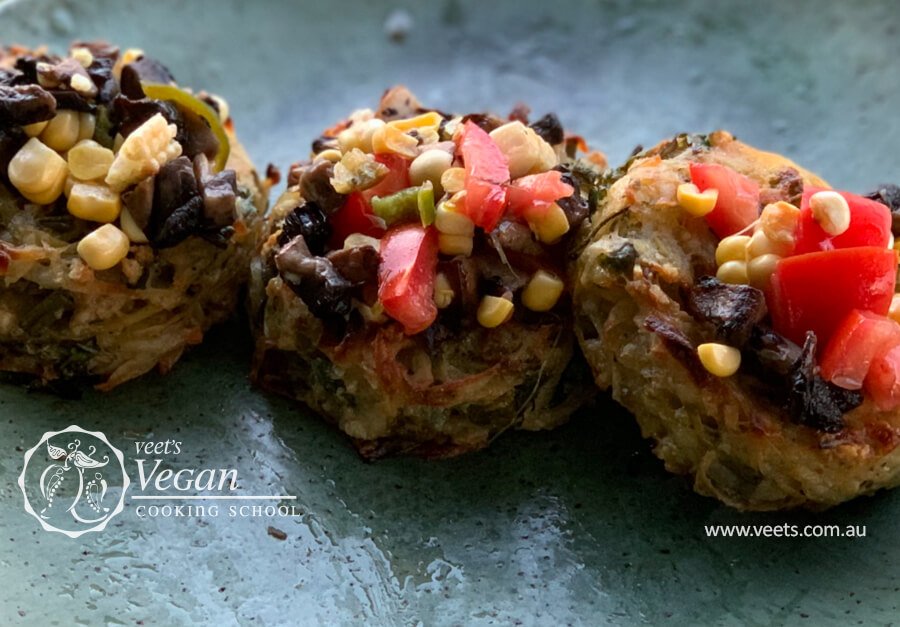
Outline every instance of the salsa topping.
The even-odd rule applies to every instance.
[[[702,277],[688,294],[686,307],[696,319],[712,323],[715,339],[728,343],[720,346],[746,350],[752,357],[747,368],[757,374],[770,370],[763,378],[790,382],[785,389],[786,406],[796,421],[829,433],[843,429],[843,414],[862,403],[862,390],[880,410],[891,411],[900,407],[900,297],[896,294],[898,254],[893,245],[900,193],[895,186],[884,186],[868,197],[805,185],[793,169],[782,171],[762,192],[758,183],[721,164],[691,163],[689,181],[678,187],[677,201],[688,216],[703,218],[719,239],[716,251],[717,278]],[[708,371],[723,377],[736,373],[723,366],[729,352],[706,343],[698,354]],[[771,329],[759,331],[767,316]]]
[[[229,240],[236,216],[237,182],[234,171],[224,169],[230,152],[226,129],[227,105],[217,97],[190,92],[175,85],[173,77],[163,65],[137,50],[120,50],[100,42],[74,43],[66,57],[9,49],[15,67],[0,66],[0,181],[18,191],[23,201],[47,207],[48,218],[58,214],[80,219],[78,252],[87,265],[96,271],[115,266],[129,254],[133,245],[150,245],[157,249],[174,246],[194,235],[221,246]]]
[[[285,217],[277,238],[278,258],[288,250],[293,263],[282,257],[277,265],[282,277],[320,319],[346,315],[357,308],[365,321],[397,321],[408,336],[423,333],[440,318],[444,329],[474,324],[495,329],[515,317],[532,320],[552,313],[565,294],[565,249],[555,245],[587,216],[592,184],[600,175],[590,164],[575,173],[576,162],[566,152],[567,138],[557,117],[549,113],[529,127],[526,108],[518,107],[507,121],[488,113],[453,116],[423,106],[403,87],[387,91],[376,112],[361,109],[324,132],[313,144],[313,159],[291,167],[288,184],[302,199]],[[317,267],[321,277],[333,270],[354,287],[308,278],[312,265],[306,260],[304,274],[298,261],[308,255],[328,260],[331,265]],[[311,291],[317,286],[330,292],[322,299]],[[301,236],[305,244],[294,251],[292,242]]]

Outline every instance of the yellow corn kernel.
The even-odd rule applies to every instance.
[[[680,207],[693,216],[702,217],[714,210],[718,197],[718,190],[711,188],[704,191],[700,192],[698,187],[692,183],[683,183],[678,186],[676,193],[677,201]]]
[[[104,185],[85,183],[74,183],[68,198],[67,208],[70,214],[81,219],[97,222],[112,222],[118,218],[122,206],[120,195]]]
[[[127,208],[123,206],[119,215],[120,227],[130,241],[139,244],[144,244],[149,242],[147,237],[134,220]]]
[[[793,245],[795,232],[799,221],[800,210],[792,204],[784,201],[780,201],[768,205],[764,208],[760,216],[759,225],[762,230],[769,239],[775,242]]]
[[[449,306],[452,302],[455,295],[454,291],[446,275],[442,272],[436,274],[434,290],[434,300],[438,309],[443,309]]]
[[[452,256],[457,255],[470,256],[473,249],[473,237],[464,235],[451,235],[438,232],[438,243],[439,251],[443,254]]]
[[[40,135],[42,142],[49,147],[61,153],[66,151],[73,146],[79,140],[80,126],[79,112],[70,110],[61,110],[51,119],[46,127]]]
[[[510,300],[504,298],[492,296],[486,296],[482,298],[477,311],[477,320],[483,327],[490,328],[494,328],[499,326],[509,320],[513,314],[514,306]]]
[[[117,81],[121,81],[121,74],[122,68],[126,65],[136,61],[144,55],[143,49],[132,48],[124,51],[115,64],[112,72]]]
[[[355,148],[363,151],[369,153],[373,152],[373,138],[376,131],[385,126],[385,122],[377,117],[372,119],[358,120],[338,134],[338,144],[342,152],[347,152]]]
[[[120,192],[130,185],[150,176],[154,176],[165,163],[180,156],[183,147],[175,140],[177,129],[174,124],[169,124],[161,114],[157,113],[132,132],[124,141],[109,169],[105,182],[114,191]]]
[[[491,131],[490,136],[507,159],[511,178],[515,179],[528,174],[550,169],[558,163],[556,151],[532,129],[519,121],[512,121]]]
[[[342,158],[342,154],[341,150],[335,149],[327,149],[315,155],[315,160],[322,159],[335,163],[339,162]]]
[[[889,310],[888,316],[892,319],[900,323],[900,294],[895,294],[892,299]]]
[[[91,97],[95,96],[97,93],[97,87],[89,77],[79,73],[77,73],[72,76],[70,83],[71,86],[74,91],[84,96]]]
[[[93,114],[84,112],[79,114],[79,135],[78,137],[79,141],[85,140],[93,138],[96,126],[96,118]]]
[[[25,132],[28,137],[36,137],[40,135],[50,122],[48,121],[44,121],[42,122],[37,122],[32,124],[26,125],[23,128]]]
[[[826,233],[833,236],[841,235],[849,228],[851,217],[849,206],[845,198],[837,192],[829,190],[815,193],[809,198],[809,205],[814,218]]]
[[[75,178],[69,174],[66,179],[64,185],[63,194],[68,198],[74,185],[78,183],[85,182]]]
[[[128,255],[130,241],[123,231],[111,224],[105,224],[86,236],[77,244],[77,252],[87,265],[93,269],[99,271],[112,268]]]
[[[793,239],[789,242],[783,241],[777,241],[770,239],[763,230],[756,230],[750,240],[748,247],[749,258],[753,258],[769,254],[774,254],[780,256],[788,256],[792,251],[794,246]]]
[[[411,162],[409,169],[409,174],[411,185],[422,185],[426,180],[431,182],[434,188],[435,198],[440,198],[444,192],[441,186],[441,180],[443,173],[451,167],[453,159],[453,155],[446,151],[438,149],[431,149],[422,153]]]
[[[399,129],[393,126],[386,125],[376,129],[372,135],[372,152],[377,154],[382,153],[393,153],[413,159],[418,155],[418,143],[417,139],[405,133]]]
[[[539,240],[544,243],[551,244],[557,241],[568,232],[570,228],[567,215],[558,204],[552,203],[540,220],[529,220],[529,225]]]
[[[87,47],[74,47],[70,52],[70,56],[80,63],[81,67],[87,68],[91,66],[94,60],[93,55]]]
[[[67,154],[68,165],[72,176],[82,180],[89,180],[105,178],[115,157],[114,153],[93,140],[87,139],[79,142]]]
[[[446,193],[455,194],[465,189],[465,170],[461,167],[450,167],[442,173],[440,181],[441,186]]]
[[[748,246],[752,240],[749,236],[739,235],[734,235],[723,238],[718,244],[715,255],[717,265],[721,265],[729,261],[746,261],[748,257]]]
[[[740,366],[741,362],[741,353],[737,348],[717,343],[705,343],[698,346],[697,351],[698,356],[702,364],[706,370],[715,376],[720,377],[729,377],[736,373]]]
[[[776,254],[768,253],[752,258],[747,265],[747,272],[749,284],[756,288],[763,289],[768,286],[771,276],[775,270],[778,263],[782,258]]]
[[[36,138],[30,138],[16,154],[10,162],[8,168],[8,176],[11,182],[24,197],[32,202],[43,205],[53,203],[62,193],[68,173],[67,164],[61,156],[49,148]]]
[[[532,311],[543,312],[551,310],[556,304],[564,291],[564,283],[557,276],[543,270],[538,270],[532,277],[522,293],[522,301],[524,306]]]
[[[453,209],[453,205],[448,200],[438,205],[435,214],[435,226],[439,232],[443,234],[465,236],[470,238],[473,237],[475,228],[474,224],[470,218],[462,213]]]
[[[749,279],[748,274],[747,263],[740,261],[727,261],[718,268],[716,275],[717,279],[724,283],[733,284],[747,284]]]

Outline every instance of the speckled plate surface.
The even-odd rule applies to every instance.
[[[693,494],[685,480],[665,474],[626,414],[606,399],[551,434],[511,434],[485,452],[439,463],[400,459],[364,464],[339,434],[291,404],[253,391],[246,379],[250,343],[240,320],[216,330],[165,378],[153,374],[106,395],[90,392],[77,402],[0,384],[0,624],[418,624],[888,624],[899,620],[900,494],[880,494],[822,514],[741,515]],[[176,1],[31,2],[0,3],[0,41],[63,47],[69,39],[99,37],[146,49],[169,66],[181,83],[223,93],[231,104],[239,133],[260,167],[271,161],[283,168],[307,151],[310,138],[354,107],[373,105],[384,86],[404,81],[426,102],[447,110],[508,109],[521,99],[540,114],[550,109],[618,163],[639,143],[649,144],[678,131],[726,127],[744,140],[789,155],[839,186],[862,191],[880,182],[899,179],[900,13],[893,2],[527,2],[444,0],[436,3]],[[101,532],[72,539],[45,531],[24,511],[17,481],[25,453],[44,433],[74,424],[104,432],[126,455],[128,474],[136,481],[134,443],[143,440],[181,440],[180,455],[161,455],[167,468],[237,468],[243,494],[295,495],[295,517],[253,517],[218,516],[138,519],[135,500]],[[720,523],[865,525],[865,539],[720,539],[706,537],[703,526]],[[402,8],[413,20],[406,40],[398,44],[385,35],[385,19]]]

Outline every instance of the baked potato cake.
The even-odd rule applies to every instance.
[[[820,509],[900,483],[900,304],[896,295],[897,259],[892,228],[897,229],[900,193],[889,185],[867,197],[831,190],[825,182],[781,156],[755,150],[722,131],[706,136],[680,136],[637,155],[607,180],[605,195],[577,243],[573,277],[576,332],[597,383],[636,416],[643,433],[670,471],[693,476],[695,490],[739,509],[766,510],[800,507]]]
[[[0,371],[26,373],[45,383],[60,379],[90,381],[105,391],[157,367],[163,372],[172,367],[187,346],[200,342],[206,329],[234,312],[262,231],[265,192],[235,134],[224,99],[178,87],[167,68],[135,49],[122,52],[107,43],[74,43],[66,57],[16,47],[0,48]]]
[[[253,264],[250,296],[256,346],[252,377],[262,387],[298,399],[336,423],[368,459],[399,452],[438,458],[481,448],[507,429],[549,429],[562,423],[592,392],[572,361],[575,344],[565,270],[569,236],[587,215],[586,189],[597,172],[590,160],[574,160],[578,138],[568,137],[552,113],[529,125],[524,109],[518,108],[509,120],[482,113],[456,117],[422,106],[408,90],[398,86],[385,93],[376,111],[358,110],[314,141],[312,158],[291,168],[287,190],[275,203],[268,219],[269,236]]]

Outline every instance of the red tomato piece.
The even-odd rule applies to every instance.
[[[560,199],[570,197],[574,192],[574,187],[562,181],[562,173],[554,170],[522,177],[510,183],[508,187],[508,194],[509,210],[515,215],[521,217],[527,212],[540,214],[545,212],[550,205]]]
[[[496,144],[485,131],[472,122],[468,121],[464,124],[460,145],[460,149],[466,173],[465,180],[466,197],[465,202],[467,216],[478,226],[489,232],[494,229],[501,218],[507,202],[507,190],[505,185],[510,179],[507,159]]]
[[[873,361],[895,346],[900,345],[900,324],[889,318],[865,311],[853,310],[838,327],[823,353],[820,365],[822,377],[846,389],[857,390],[863,388],[863,383]]]
[[[767,301],[775,330],[794,342],[802,345],[807,331],[811,330],[816,333],[819,349],[824,350],[838,326],[852,310],[857,309],[883,315],[888,313],[894,291],[897,269],[897,256],[893,250],[875,247],[859,247],[793,256],[780,260],[773,275]]]
[[[715,208],[705,216],[708,224],[720,239],[740,231],[759,218],[759,185],[754,181],[725,166],[717,164],[690,163],[690,178],[701,192],[713,187],[719,192]]]
[[[328,246],[333,249],[338,249],[342,247],[347,236],[357,232],[374,237],[381,237],[384,233],[384,223],[375,217],[369,204],[360,192],[352,192],[347,198],[342,207],[328,217],[328,222],[331,226],[331,236],[328,241]]]
[[[384,153],[373,155],[376,161],[388,167],[389,171],[387,175],[374,186],[363,191],[362,194],[367,202],[371,202],[371,199],[376,196],[385,197],[410,187],[409,172],[410,161],[402,156],[390,153]]]
[[[329,216],[328,220],[332,228],[332,232],[329,242],[329,247],[333,249],[339,249],[343,247],[344,239],[355,232],[379,238],[384,234],[385,228],[382,222],[374,216],[367,200],[358,192],[353,192],[347,198],[344,205],[336,212]]]
[[[438,254],[438,244],[437,231],[432,227],[425,228],[415,224],[403,224],[389,229],[382,240],[380,249],[379,282],[378,296],[387,314],[402,324],[407,335],[419,333],[429,327],[437,317],[437,308],[433,299],[433,295]]]
[[[892,411],[900,407],[900,346],[895,346],[873,362],[865,381],[865,391],[871,396],[877,407],[883,411]]]
[[[807,186],[804,190],[798,227],[795,254],[862,246],[888,247],[891,233],[891,212],[885,205],[847,192],[837,192],[847,200],[851,214],[850,226],[847,231],[837,236],[832,236],[823,230],[815,220],[809,205],[809,200],[812,195],[825,189]]]

